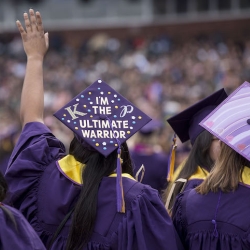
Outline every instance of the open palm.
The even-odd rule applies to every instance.
[[[44,33],[44,32],[41,15],[39,12],[35,12],[33,11],[35,10],[31,9],[29,11],[29,15],[26,13],[23,14],[26,29],[24,29],[20,21],[17,21],[16,23],[21,35],[23,43],[23,46],[26,53],[27,57],[44,57],[48,49],[49,45],[48,33]]]

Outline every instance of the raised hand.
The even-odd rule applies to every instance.
[[[43,60],[46,53],[49,45],[48,40],[48,33],[44,34],[41,16],[39,12],[35,13],[33,9],[29,9],[29,14],[24,13],[25,30],[21,23],[17,20],[17,26],[20,32],[23,42],[24,49],[26,53],[27,57],[27,64],[25,77],[23,87],[21,98],[20,109],[20,117],[23,127],[26,123],[33,122],[39,122],[43,123],[44,98],[43,77]]]
[[[37,10],[36,14],[33,9],[29,9],[29,15],[26,13],[23,14],[26,29],[24,29],[20,21],[16,21],[17,26],[20,32],[22,38],[23,44],[24,49],[26,53],[28,59],[31,58],[43,59],[43,58],[46,53],[48,49],[49,45],[48,33],[44,33],[44,32],[41,15]]]

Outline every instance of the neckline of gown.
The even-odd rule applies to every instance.
[[[81,186],[82,184],[82,177],[81,179],[83,168],[84,170],[85,165],[75,160],[74,156],[70,155],[66,155],[66,156],[56,162],[57,167],[60,172],[69,180],[75,184]],[[135,180],[130,174],[126,173],[122,173],[122,177],[125,177],[130,179]],[[109,177],[117,177],[117,175],[118,174],[114,173],[108,176]]]

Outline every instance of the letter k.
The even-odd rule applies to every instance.
[[[84,116],[88,114],[86,113],[84,113],[76,110],[76,109],[78,105],[78,103],[74,105],[73,104],[74,109],[72,112],[71,107],[72,106],[70,106],[66,108],[65,108],[69,113],[71,115],[72,119],[73,120],[78,118],[76,115]]]

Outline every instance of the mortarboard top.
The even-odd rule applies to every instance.
[[[152,120],[140,129],[139,132],[144,135],[149,135],[153,133],[153,132],[158,130],[159,129],[163,126],[162,122],[158,120],[154,120],[154,119]]]
[[[98,80],[91,85],[75,97],[71,101],[53,115],[57,118],[76,134],[78,139],[80,138],[106,157],[116,149],[119,147],[118,143],[122,144],[152,119],[150,118],[112,88],[101,80]]]
[[[118,154],[116,171],[117,173],[116,183],[117,197],[117,212],[125,212],[125,207],[122,183],[120,154],[121,152],[120,145],[128,139],[152,119],[137,108],[130,102],[101,80],[98,80],[91,85],[75,97],[71,101],[53,115],[74,132],[79,141],[86,147],[86,143],[94,149],[106,157],[116,149]]]
[[[237,88],[234,92],[213,111],[204,119],[201,121],[200,125],[219,139],[225,143],[234,150],[240,154],[248,160],[250,160],[250,114],[249,110],[250,104],[250,83],[244,82],[241,86]]]
[[[193,144],[198,135],[203,131],[205,131],[203,127],[199,126],[199,123],[213,110],[223,101],[228,97],[224,89],[222,89],[209,96],[195,104],[178,114],[174,116],[167,120],[170,125],[182,142],[183,143],[189,140],[191,141],[191,144]]]

